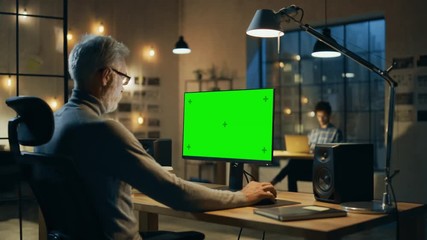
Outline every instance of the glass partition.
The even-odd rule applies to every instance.
[[[63,1],[54,0],[22,1],[0,1],[0,43],[0,51],[3,57],[0,60],[0,101],[3,103],[8,97],[20,95],[28,95],[39,96],[48,101],[62,105],[67,96],[64,96],[65,89],[68,89],[68,79],[64,72],[65,61],[67,52],[64,48],[64,25],[66,25],[66,20],[63,15],[66,6]],[[0,139],[7,140],[7,121],[15,114],[5,104],[0,104]],[[16,6],[17,2],[20,4],[17,10]],[[28,16],[23,16],[25,10]]]

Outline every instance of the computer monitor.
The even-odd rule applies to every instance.
[[[246,89],[242,90],[235,90],[200,92],[188,92],[184,94],[183,135],[182,156],[186,159],[211,160],[227,161],[233,163],[230,164],[229,187],[232,190],[240,190],[242,187],[243,169],[243,163],[271,163],[273,154],[274,96],[274,89]]]

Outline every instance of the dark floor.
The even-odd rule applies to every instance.
[[[198,222],[163,216],[160,219],[160,228],[167,230],[172,230],[181,231],[189,229],[196,230],[205,233],[207,240],[218,240],[239,239],[237,238],[240,228],[221,225],[217,224]],[[376,228],[368,231],[364,231],[357,234],[347,236],[342,240],[374,240],[372,239],[391,240],[396,239],[394,234],[395,232],[395,224],[390,224],[385,226]],[[241,239],[244,240],[251,240],[262,239],[262,231],[260,231],[249,229],[243,229]],[[269,240],[302,240],[305,238],[286,236],[279,234],[267,232],[264,239]]]
[[[19,220],[18,205],[16,200],[0,201],[0,240],[19,240]],[[35,201],[31,199],[27,199],[22,201],[22,219],[23,233],[24,239],[38,239],[38,209],[37,205]]]

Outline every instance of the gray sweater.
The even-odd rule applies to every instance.
[[[242,192],[236,192],[213,190],[184,180],[162,169],[160,165],[145,151],[133,134],[120,123],[114,120],[101,117],[105,113],[105,109],[99,100],[93,96],[79,90],[73,90],[73,94],[68,103],[55,113],[55,130],[51,141],[40,149],[44,153],[62,154],[72,157],[86,185],[102,223],[102,227],[108,239],[141,239],[139,234],[137,221],[134,216],[130,185],[154,199],[176,210],[191,211],[203,211],[230,208],[247,205],[246,198]]]

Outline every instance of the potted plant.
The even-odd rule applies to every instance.
[[[196,76],[197,81],[198,80],[202,80],[204,72],[204,71],[200,69],[197,69],[193,71]]]

